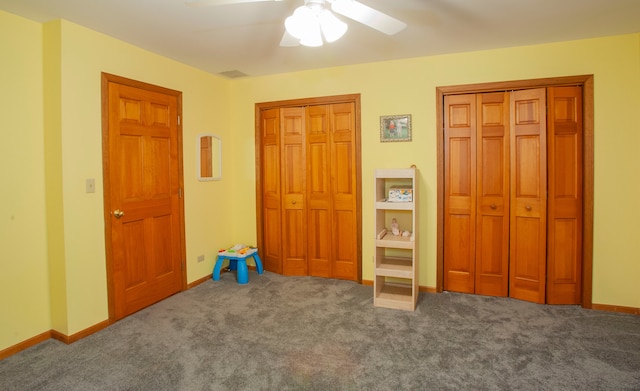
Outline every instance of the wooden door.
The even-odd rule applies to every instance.
[[[453,291],[500,296],[510,296],[532,301],[544,300],[545,240],[546,155],[545,134],[546,126],[544,89],[527,91],[445,96],[444,134],[445,198],[444,229],[445,241],[444,254],[444,289]]]
[[[540,89],[516,91],[511,93],[511,179],[510,244],[510,297],[545,304],[546,258],[546,223],[547,211],[546,207],[547,185],[546,106],[546,89]]]
[[[452,109],[447,102],[463,98],[459,95],[476,95],[480,91],[521,91],[546,85],[546,139],[542,130],[545,124],[544,104],[536,104],[544,98],[539,92],[529,99],[518,92],[519,115],[518,124],[520,134],[514,136],[511,119],[509,125],[509,201],[509,231],[513,230],[516,221],[522,224],[514,229],[520,232],[529,231],[533,241],[517,241],[518,236],[509,236],[509,253],[516,252],[514,262],[509,264],[509,282],[515,284],[515,296],[538,302],[544,300],[550,304],[581,304],[586,308],[591,308],[593,189],[593,75],[443,87],[437,88],[438,104],[438,120],[443,126],[443,131],[438,134],[438,201],[437,291],[452,290],[447,278],[451,275],[448,258],[451,253],[463,253],[468,246],[485,246],[483,224],[477,223],[476,242],[466,241],[467,232],[458,233],[453,244],[449,238],[450,220],[459,215],[452,216],[448,205],[453,205],[449,181],[464,175],[447,171],[452,156],[448,151],[449,135],[444,129]],[[477,217],[483,216],[484,178],[484,147],[480,145],[478,151]],[[476,270],[470,267],[470,273],[477,273],[474,293],[480,291],[481,251],[476,251]],[[518,175],[526,175],[524,171],[531,171],[535,178],[515,183]],[[517,203],[511,197],[511,192],[517,190],[521,196]],[[542,155],[537,156],[535,137],[540,145]],[[528,128],[540,128],[529,135],[524,131]],[[527,202],[534,200],[536,205],[528,205],[531,209],[527,215]],[[482,144],[483,133],[478,132],[478,143]],[[479,127],[483,122],[482,113],[478,113]],[[519,166],[514,169],[511,159],[516,159]],[[516,141],[520,154],[514,156]],[[453,201],[460,201],[456,194]]]
[[[328,278],[333,276],[332,253],[332,231],[333,213],[331,191],[330,173],[329,168],[331,164],[331,133],[329,129],[330,121],[330,105],[316,105],[307,108],[307,194],[308,216],[308,253],[309,275]]]
[[[583,207],[582,172],[582,89],[578,87],[550,87],[547,94],[548,114],[548,168],[549,172],[548,191],[548,235],[547,252],[548,256],[547,281],[547,304],[579,304],[581,300],[582,250],[582,211]]]
[[[143,86],[124,85],[119,81],[107,81],[108,98],[106,111],[108,119],[105,156],[105,206],[110,209],[107,218],[108,239],[110,318],[117,320],[182,290],[185,283],[183,272],[183,248],[182,244],[184,228],[182,216],[181,181],[181,145],[178,128],[179,92],[157,88],[150,90]]]
[[[263,228],[263,239],[261,243],[260,250],[264,268],[267,270],[282,274],[283,270],[282,255],[282,227],[281,188],[280,177],[281,171],[280,150],[281,146],[280,115],[280,110],[276,108],[262,111],[260,118],[260,132],[262,141],[260,155],[262,159],[260,176],[262,185],[260,190],[262,199],[262,210],[260,214]]]
[[[477,94],[477,202],[475,264],[475,293],[483,295],[500,296],[508,296],[509,272],[509,184],[509,93],[505,92]]]
[[[282,252],[283,274],[302,276],[308,275],[308,269],[306,249],[307,228],[306,207],[306,178],[305,109],[301,107],[289,107],[280,109],[280,120],[282,128],[281,167],[281,177],[282,195],[281,199],[282,217]]]
[[[359,196],[360,190],[359,166],[360,148],[358,130],[359,97],[354,94],[342,97],[313,98],[308,100],[277,102],[256,105],[257,125],[257,151],[260,156],[258,171],[258,243],[265,258],[265,269],[286,275],[306,275],[359,281],[361,277],[361,217]]]
[[[477,158],[476,147],[476,97],[472,94],[465,95],[449,95],[444,98],[444,208],[444,289],[454,291],[474,294],[475,288],[476,206],[476,162]]]
[[[358,233],[358,222],[360,218],[358,211],[358,201],[359,195],[357,173],[356,112],[354,103],[338,103],[330,106],[330,128],[331,143],[330,154],[331,158],[330,163],[332,219],[331,235],[332,277],[340,279],[358,280],[359,271],[358,248],[360,241]]]

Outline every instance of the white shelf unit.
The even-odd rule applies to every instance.
[[[374,306],[413,311],[415,309],[419,293],[418,274],[418,245],[415,239],[418,228],[417,223],[417,171],[414,167],[404,169],[375,169],[375,239],[374,266]],[[412,188],[412,202],[388,202],[389,189],[395,185],[400,185]],[[410,237],[392,235],[391,226],[391,218],[396,218],[399,223],[400,229],[412,232]]]

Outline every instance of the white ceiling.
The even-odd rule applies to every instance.
[[[338,15],[349,24],[349,30],[339,41],[316,48],[278,46],[284,31],[283,22],[304,0],[295,0],[202,7],[185,6],[185,0],[0,0],[0,9],[39,22],[61,18],[211,73],[237,71],[253,76],[405,58],[579,39],[640,32],[640,0],[359,0],[365,4],[407,23],[408,27],[396,35],[389,36]]]

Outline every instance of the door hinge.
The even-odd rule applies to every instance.
[[[178,125],[181,125],[181,117],[179,116],[178,115],[177,120]]]
[[[179,188],[178,191],[178,196],[181,200],[182,196],[182,188]]]

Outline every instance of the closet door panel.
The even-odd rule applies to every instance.
[[[473,293],[475,289],[476,187],[476,101],[475,95],[453,95],[445,97],[444,150],[445,191],[444,237],[444,290]]]
[[[445,271],[444,290],[451,291],[469,293],[474,293],[473,266],[469,261],[474,255],[474,249],[468,241],[471,237],[470,232],[475,224],[471,220],[468,215],[459,215],[453,214],[446,220],[445,234],[448,240],[445,244]]]
[[[524,216],[517,216],[514,220],[513,232],[517,233],[515,237],[511,239],[513,261],[512,265],[515,281],[512,281],[513,291],[511,296],[517,298],[529,301],[537,301],[540,294],[540,275],[541,261],[545,256],[544,249],[541,249],[539,243],[543,239],[540,235],[541,227],[539,216],[528,217]]]
[[[281,213],[279,208],[269,208],[265,206],[265,210],[263,215],[264,225],[264,240],[262,244],[261,255],[265,269],[277,273],[282,273],[281,250],[282,241],[281,228]]]
[[[321,277],[331,277],[332,272],[331,261],[332,214],[329,171],[330,161],[329,157],[330,147],[330,139],[328,129],[328,106],[312,106],[307,108],[307,194],[308,216],[308,253],[309,275]]]
[[[278,108],[261,111],[262,161],[261,165],[263,212],[263,241],[260,248],[264,269],[282,274],[282,265],[281,202],[280,163],[280,112]]]
[[[300,234],[299,229],[303,224],[306,219],[302,210],[288,209],[284,211],[283,222],[283,274],[291,276],[303,276],[307,275],[307,268],[305,242],[305,238]]]
[[[501,296],[506,296],[508,292],[508,256],[506,268],[504,264],[504,258],[505,248],[508,248],[508,236],[506,242],[504,239],[504,217],[486,214],[479,218],[478,230],[483,234],[477,239],[477,256],[479,261],[477,264],[477,280],[475,293],[484,295]],[[502,285],[507,284],[506,290]]]
[[[548,206],[548,219],[549,223],[548,242],[547,299],[548,304],[579,304],[581,300],[582,236],[582,102],[582,91],[580,87],[554,87],[548,89],[549,120],[548,118],[549,179]]]
[[[357,263],[353,260],[357,251],[357,240],[353,240],[353,233],[355,230],[354,222],[355,220],[353,211],[337,210],[334,216],[334,248],[337,250],[334,252],[333,273],[333,277],[341,279],[355,280],[357,275]]]
[[[309,275],[319,277],[323,277],[327,278],[331,277],[331,261],[330,257],[331,249],[330,243],[331,239],[331,217],[326,209],[317,208],[309,211],[308,216],[308,248],[309,270]]]
[[[509,97],[507,92],[477,94],[478,119],[477,172],[477,207],[476,272],[475,293],[483,295],[508,296],[509,228]]]
[[[546,149],[546,89],[541,89],[517,91],[511,93],[511,193],[510,230],[510,297],[545,304],[546,258],[546,222],[547,164]]]
[[[357,280],[359,272],[358,251],[359,241],[357,223],[359,217],[357,211],[358,190],[357,183],[356,142],[356,115],[354,103],[340,103],[330,105],[330,117],[329,125],[331,152],[331,196],[333,216],[332,239],[333,277],[340,279]]]
[[[282,132],[281,173],[283,225],[283,275],[307,275],[306,241],[307,229],[306,231],[305,185],[306,151],[304,136],[305,118],[303,108],[282,108],[281,113]]]

